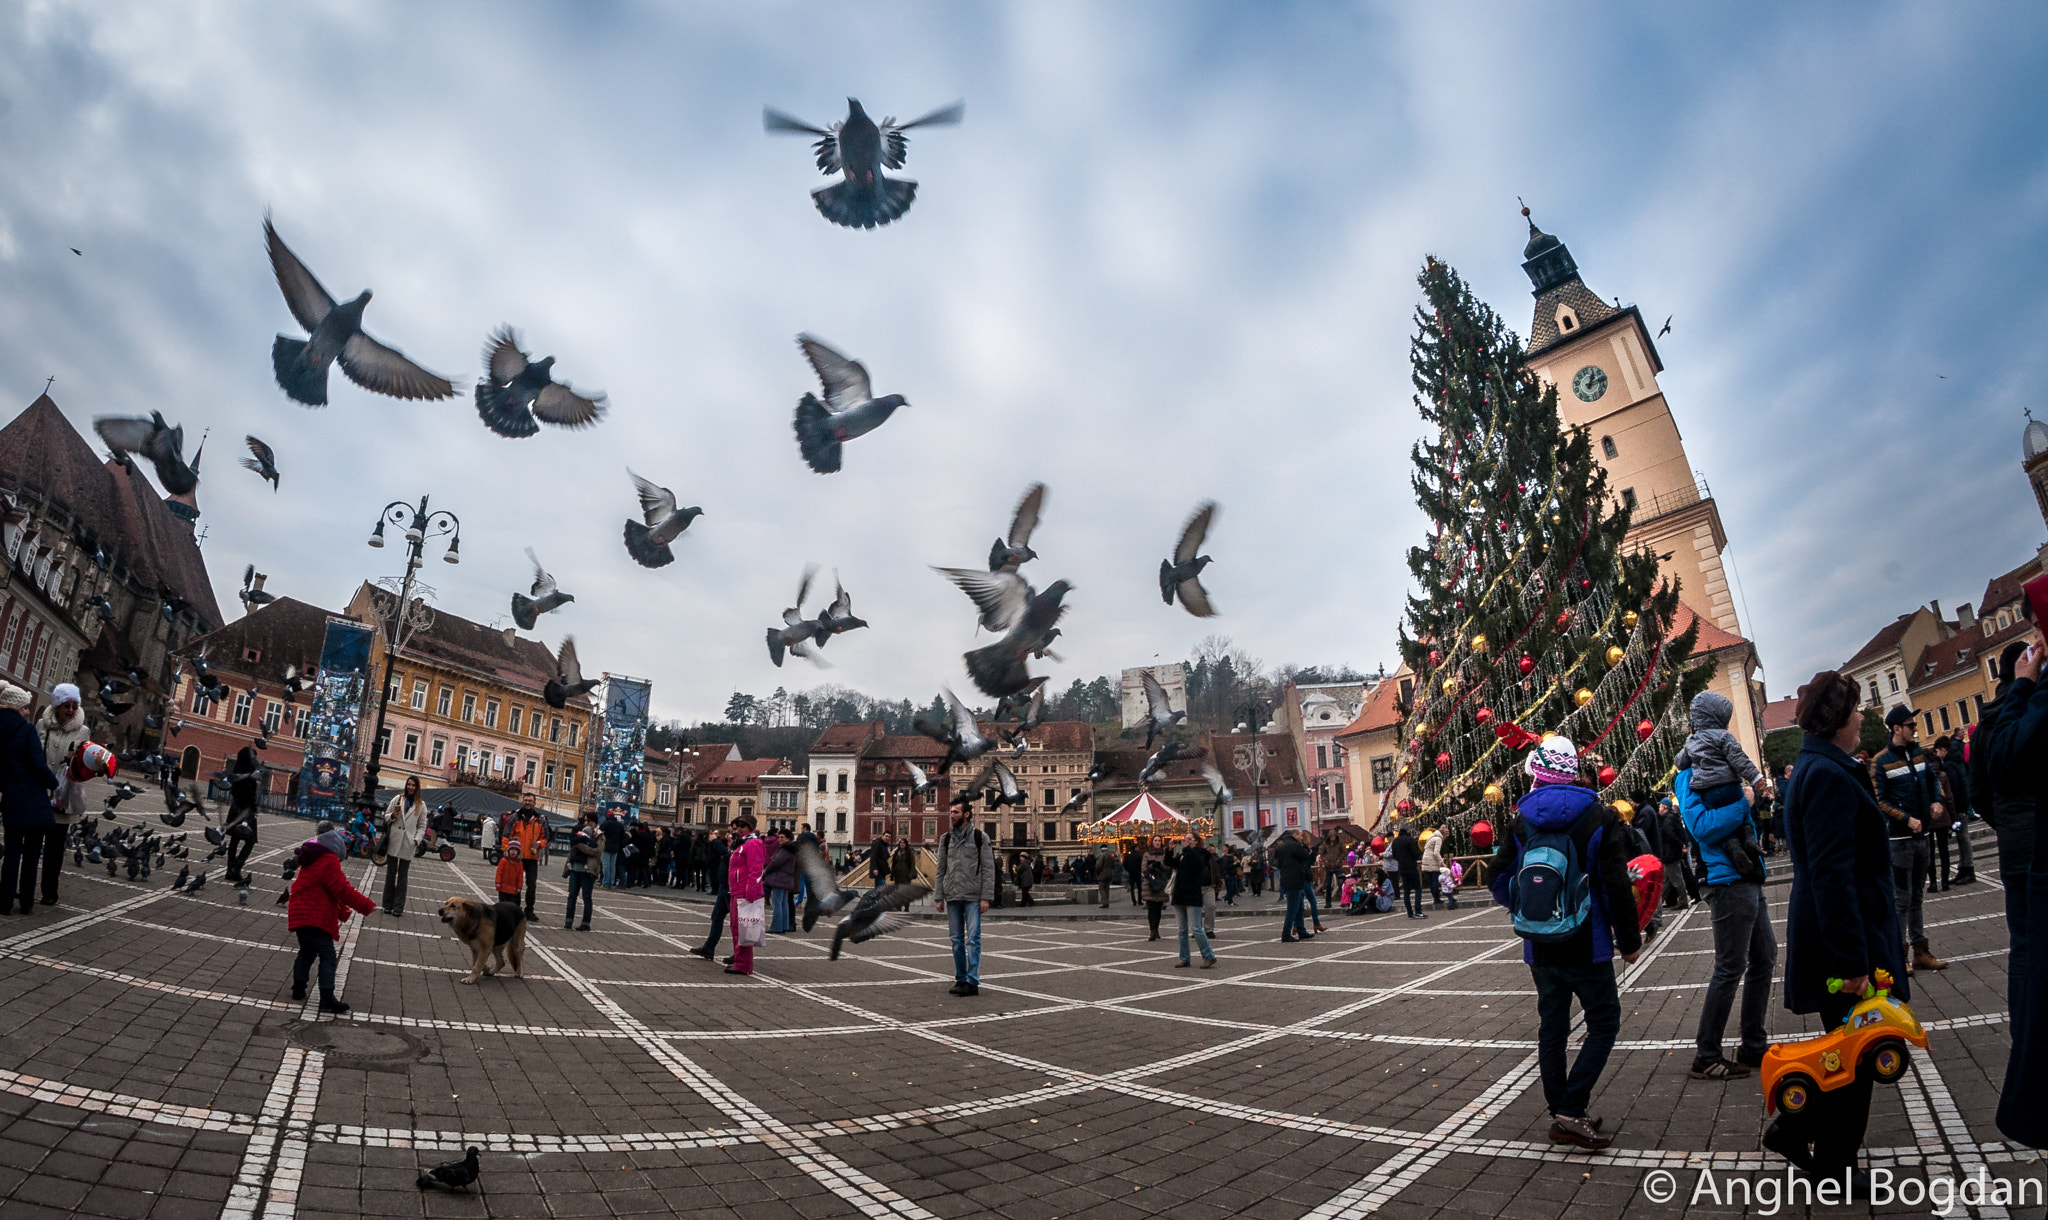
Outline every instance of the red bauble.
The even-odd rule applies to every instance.
[[[1647,741],[1654,733],[1655,727],[1650,719],[1642,719],[1636,726],[1636,734],[1640,741]]]
[[[1404,814],[1413,812],[1414,806],[1414,802],[1410,799],[1404,799],[1397,804],[1397,809]]]
[[[1526,484],[1522,484],[1518,483],[1516,487],[1516,491],[1522,494],[1526,494],[1527,490]]]
[[[1440,769],[1444,769],[1449,767],[1452,762],[1451,756],[1446,752],[1440,752],[1435,758],[1436,766]]]
[[[1483,852],[1493,847],[1493,829],[1490,822],[1482,820],[1474,823],[1469,831],[1474,848]]]
[[[1602,766],[1598,773],[1599,783],[1604,787],[1611,786],[1618,777],[1618,772],[1611,766]]]
[[[1520,658],[1518,665],[1518,669],[1521,674],[1528,675],[1533,671],[1535,664],[1531,657],[1525,655]]]
[[[1571,612],[1568,610],[1560,613],[1556,621],[1556,626],[1558,630],[1563,630],[1567,628],[1571,620]]]
[[[1434,666],[1441,664],[1442,658],[1440,651],[1432,649],[1428,655],[1429,665]]]
[[[1484,725],[1490,723],[1493,718],[1493,713],[1490,708],[1482,707],[1475,712],[1475,719],[1479,724]]]
[[[1590,590],[1592,581],[1588,578],[1582,578],[1580,582],[1582,590]]]

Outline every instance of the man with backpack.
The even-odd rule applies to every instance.
[[[981,918],[995,901],[996,873],[993,843],[971,820],[971,806],[962,802],[951,809],[951,829],[939,841],[936,871],[937,906],[946,912],[957,980],[949,995],[968,997],[978,995]]]
[[[1761,1066],[1770,1042],[1767,1019],[1777,947],[1763,885],[1766,876],[1750,804],[1741,800],[1709,809],[1692,791],[1690,768],[1678,771],[1672,789],[1685,825],[1708,872],[1704,895],[1712,914],[1714,966],[1701,1010],[1691,1077],[1698,1080],[1722,1080],[1745,1077]],[[1742,986],[1740,1042],[1733,1062],[1722,1055],[1722,1038],[1738,984]]]
[[[1634,962],[1641,945],[1634,896],[1627,869],[1629,843],[1616,813],[1589,787],[1579,785],[1579,753],[1569,740],[1552,734],[1532,750],[1524,763],[1534,787],[1520,802],[1493,858],[1493,898],[1509,909],[1535,984],[1539,1019],[1538,1062],[1554,1142],[1598,1151],[1612,1144],[1612,1133],[1603,1131],[1601,1118],[1587,1116],[1589,1098],[1619,1034],[1621,1011],[1612,957]],[[1567,1073],[1566,1054],[1574,996],[1585,1012],[1586,1037]]]

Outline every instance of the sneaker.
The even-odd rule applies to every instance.
[[[963,997],[973,997],[978,995],[978,984],[970,982],[963,984],[959,994]]]
[[[347,1003],[332,995],[323,995],[318,1005],[319,1013],[338,1014],[344,1014],[352,1010]]]
[[[1752,1069],[1739,1063],[1729,1060],[1724,1057],[1718,1057],[1711,1060],[1695,1060],[1689,1072],[1691,1078],[1697,1080],[1723,1080],[1746,1077],[1751,1074]]]
[[[956,996],[961,996],[966,985],[964,982],[957,982],[949,991],[949,995]]]
[[[1612,1145],[1612,1137],[1596,1129],[1585,1118],[1554,1116],[1549,1132],[1552,1143],[1567,1144],[1594,1151],[1604,1150]]]

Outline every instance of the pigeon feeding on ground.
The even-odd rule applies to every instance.
[[[189,895],[196,895],[203,887],[207,879],[208,874],[203,871],[198,874],[184,887],[183,892]]]
[[[1064,612],[1062,600],[1072,587],[1065,579],[1056,581],[1042,592],[1036,591],[1015,572],[979,572],[968,569],[937,569],[967,593],[981,611],[980,625],[990,630],[1008,632],[1000,641],[965,654],[966,669],[979,689],[992,698],[1002,699],[1024,690],[1032,680],[1025,662],[1048,643],[1049,635]]]
[[[588,693],[597,685],[597,680],[583,678],[573,636],[565,636],[556,657],[556,674],[544,684],[544,699],[548,705],[557,709],[564,708],[569,700]]]
[[[1043,483],[1033,483],[1017,506],[1006,538],[1000,538],[993,544],[988,565],[990,570],[1015,572],[1023,563],[1038,557],[1036,552],[1029,547],[1029,539],[1037,524],[1043,505],[1046,489]]]
[[[454,396],[454,383],[419,366],[400,352],[370,337],[362,328],[362,315],[373,294],[367,288],[351,301],[338,304],[299,259],[286,247],[267,216],[264,229],[274,273],[290,312],[311,337],[302,341],[278,334],[273,346],[273,364],[277,383],[295,402],[316,408],[328,404],[328,367],[338,360],[345,375],[363,389],[397,398],[432,400]]]
[[[843,443],[866,434],[881,426],[900,407],[909,405],[900,393],[874,399],[868,372],[861,363],[848,358],[814,337],[803,333],[797,340],[820,380],[825,396],[823,401],[807,391],[797,405],[794,426],[803,460],[818,474],[840,471]]]
[[[278,488],[279,476],[275,463],[274,451],[269,445],[253,435],[246,435],[245,442],[252,456],[241,460],[240,464],[245,468],[258,473],[260,478],[270,482],[275,493]]]
[[[512,616],[521,628],[532,631],[539,615],[550,612],[576,599],[573,595],[559,591],[555,578],[543,568],[532,548],[528,547],[525,552],[534,569],[534,579],[530,588],[530,597],[515,592],[511,599]]]
[[[836,961],[845,942],[857,944],[902,927],[911,921],[907,910],[931,892],[929,887],[922,885],[881,882],[864,891],[841,889],[833,869],[814,845],[805,842],[798,847],[798,856],[809,888],[802,919],[802,929],[809,933],[822,915],[847,910],[836,927],[828,959]]]
[[[1171,560],[1162,560],[1159,572],[1160,588],[1164,602],[1170,606],[1178,596],[1184,608],[1195,617],[1212,617],[1215,612],[1208,595],[1198,579],[1200,572],[1212,561],[1211,557],[1198,554],[1218,508],[1214,501],[1203,502],[1185,525]]]
[[[1158,736],[1186,718],[1187,714],[1185,708],[1177,711],[1171,709],[1169,697],[1163,686],[1150,669],[1140,671],[1146,702],[1144,721],[1147,728],[1146,748],[1150,749]]]
[[[172,883],[170,888],[175,891],[183,889],[189,879],[191,867],[187,864],[182,866],[180,872]]]
[[[763,110],[766,131],[803,133],[822,137],[813,145],[821,174],[844,174],[844,181],[812,191],[815,206],[827,219],[840,226],[869,229],[892,222],[910,209],[918,187],[915,180],[886,177],[880,169],[901,169],[907,157],[907,131],[918,126],[957,125],[964,113],[964,103],[957,102],[900,125],[886,116],[879,125],[867,115],[858,99],[848,98],[849,115],[826,131],[769,107]]]
[[[624,528],[625,546],[632,558],[646,568],[660,568],[674,560],[671,545],[703,511],[700,507],[679,508],[674,493],[639,476],[629,468],[628,473],[635,486],[640,502],[643,521],[626,520]]]
[[[480,1149],[469,1146],[463,1159],[432,1167],[417,1177],[417,1187],[422,1190],[430,1189],[438,1185],[455,1189],[466,1188],[477,1181],[480,1170]]]
[[[816,643],[821,647],[832,637],[850,630],[869,627],[868,622],[853,615],[850,596],[844,589],[835,570],[835,598],[821,614],[818,620],[818,632]]]
[[[946,708],[946,723],[936,725],[920,716],[913,718],[913,729],[947,747],[947,754],[935,770],[942,774],[955,763],[979,758],[998,744],[993,738],[983,736],[973,715],[948,688],[942,688],[941,695]]]
[[[172,496],[188,494],[196,489],[198,482],[196,463],[188,466],[182,458],[182,427],[170,427],[160,412],[153,411],[149,417],[99,416],[94,419],[94,430],[114,453],[125,462],[131,454],[140,454],[151,462],[165,493]]]
[[[506,438],[525,438],[538,433],[540,423],[571,429],[592,425],[601,419],[605,410],[605,394],[583,395],[552,378],[553,355],[534,362],[519,347],[517,334],[510,326],[500,326],[483,350],[487,376],[476,385],[475,399],[479,415],[490,430]]]
[[[772,661],[777,667],[781,667],[785,653],[806,658],[822,666],[823,662],[816,654],[816,649],[831,633],[825,630],[820,619],[806,619],[801,612],[818,565],[810,564],[805,568],[795,603],[782,612],[784,626],[780,628],[771,627],[766,630],[766,645]]]

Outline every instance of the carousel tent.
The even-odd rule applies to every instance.
[[[1186,827],[1189,819],[1144,791],[1141,791],[1137,796],[1101,820],[1100,825],[1130,826],[1157,823],[1173,823]]]

